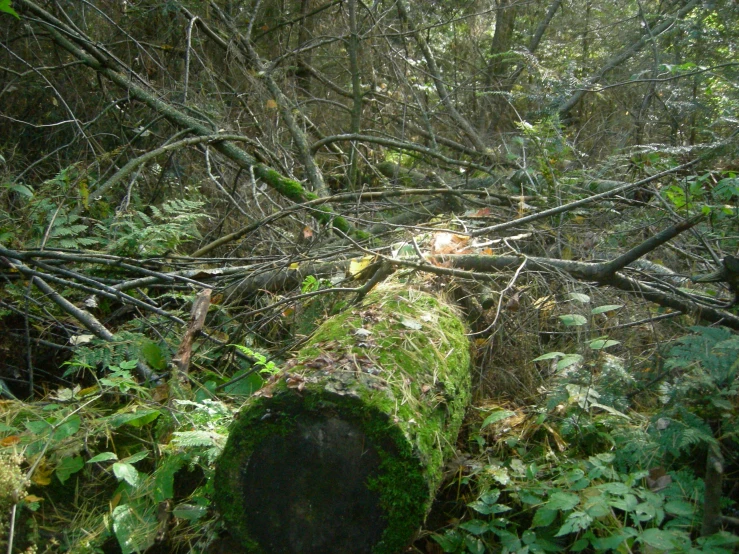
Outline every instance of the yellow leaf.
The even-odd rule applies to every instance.
[[[83,397],[98,393],[100,391],[100,387],[98,385],[94,385],[89,387],[82,389],[77,393],[78,397]]]
[[[347,276],[355,278],[371,264],[375,256],[368,255],[361,258],[356,258],[351,260]]]
[[[40,502],[44,500],[44,499],[35,495],[27,495],[23,500],[28,503],[35,502]]]
[[[21,438],[17,435],[12,435],[10,436],[4,437],[0,442],[0,446],[7,447],[17,444],[21,441]]]
[[[278,107],[277,102],[273,99],[268,99],[266,103],[266,108],[269,109],[275,109]]]
[[[31,477],[31,481],[35,484],[41,486],[48,486],[51,482],[51,476],[54,472],[54,468],[49,465],[44,458],[39,464]]]

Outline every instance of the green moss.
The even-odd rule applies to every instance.
[[[315,194],[306,190],[300,183],[294,180],[286,178],[276,171],[265,166],[259,165],[255,167],[255,174],[272,188],[282,195],[291,200],[299,203],[320,198]],[[355,231],[346,219],[338,215],[326,206],[318,206],[311,213],[316,220],[323,224],[330,225],[334,228],[348,234],[352,234],[359,239],[364,239],[370,237],[367,233]]]
[[[301,391],[289,388],[284,379],[271,386],[271,398],[259,397],[251,399],[241,411],[219,464],[216,479],[217,500],[228,526],[252,552],[260,552],[249,538],[241,512],[240,470],[256,447],[272,434],[288,434],[297,427],[297,418],[336,415],[360,427],[380,455],[380,473],[367,485],[378,492],[387,525],[374,554],[394,554],[406,546],[425,517],[441,480],[444,462],[453,452],[455,440],[470,396],[469,349],[463,326],[452,309],[430,295],[392,285],[369,294],[364,304],[331,318],[321,326],[296,356],[294,365],[288,371],[291,379],[302,383]],[[360,327],[372,334],[355,335]],[[271,417],[263,419],[268,409]]]

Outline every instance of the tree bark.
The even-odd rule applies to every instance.
[[[228,442],[215,472],[216,502],[230,531],[248,552],[317,554],[325,552],[395,554],[407,546],[422,523],[442,478],[442,467],[451,455],[470,395],[469,346],[462,323],[452,309],[433,296],[390,283],[368,294],[363,304],[327,320],[278,376],[243,407],[231,430]]]

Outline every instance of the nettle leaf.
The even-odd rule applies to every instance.
[[[84,467],[84,462],[81,456],[76,456],[72,457],[64,457],[58,466],[57,466],[55,471],[58,478],[63,485],[66,482],[72,474],[76,473]]]
[[[545,506],[547,510],[551,510],[568,511],[573,509],[580,503],[580,498],[577,494],[558,491],[553,493]]]
[[[565,522],[555,536],[562,536],[567,534],[574,533],[587,529],[594,520],[591,516],[584,512],[579,511],[571,513]]]
[[[152,341],[146,341],[141,347],[141,352],[149,366],[158,371],[164,371],[167,366],[167,362],[165,353],[161,346]]]
[[[659,550],[666,551],[672,550],[676,546],[673,535],[668,531],[656,528],[645,529],[639,536],[638,540],[649,545],[650,546]]]
[[[579,314],[567,314],[563,315],[560,315],[559,318],[565,326],[583,326],[587,324],[587,318]]]
[[[124,481],[133,487],[136,487],[139,481],[139,474],[135,467],[129,463],[117,462],[112,465],[114,474],[119,481]]]
[[[74,414],[68,418],[56,428],[52,434],[52,439],[56,441],[60,441],[74,435],[80,428],[81,422],[80,415]]]
[[[562,359],[557,362],[556,369],[561,370],[571,366],[579,363],[583,360],[583,356],[576,354],[566,354]]]
[[[128,554],[143,552],[154,544],[157,528],[157,522],[154,510],[136,510],[132,505],[124,504],[116,507],[112,514],[114,533],[123,553]]]
[[[465,530],[474,535],[479,535],[483,534],[489,530],[489,526],[487,522],[478,519],[474,519],[463,523],[458,526]]]
[[[533,519],[531,526],[532,528],[539,527],[546,527],[552,524],[556,518],[558,511],[545,508],[539,508],[536,512]]]

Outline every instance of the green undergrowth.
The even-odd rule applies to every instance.
[[[66,375],[83,383],[49,392],[43,402],[0,401],[0,545],[7,550],[10,509],[16,507],[13,552],[125,552],[205,552],[224,541],[224,523],[213,502],[219,481],[214,467],[225,446],[234,416],[247,400],[252,409],[241,414],[258,422],[265,397],[248,398],[262,383],[259,373],[287,372],[311,391],[311,371],[331,373],[330,385],[311,397],[309,411],[344,410],[376,444],[386,444],[388,429],[394,429],[383,470],[387,481],[376,485],[397,526],[387,534],[384,553],[390,554],[404,541],[408,526],[422,522],[430,495],[442,480],[443,462],[455,454],[455,446],[444,430],[460,426],[466,400],[463,380],[412,374],[413,367],[464,367],[468,356],[464,331],[452,310],[432,297],[400,287],[381,299],[373,295],[326,323],[291,363],[276,363],[255,355],[256,373],[232,385],[214,370],[196,372],[191,400],[168,399],[164,388],[149,387],[135,376],[137,359],[158,370],[166,369],[172,351],[132,330],[119,335],[113,343],[92,341],[79,346]],[[727,531],[702,537],[707,453],[724,454],[723,515],[735,516],[738,504],[729,493],[735,485],[738,420],[739,337],[725,328],[693,327],[690,334],[664,347],[659,360],[648,368],[630,367],[625,359],[607,352],[617,350],[617,341],[602,335],[545,353],[530,362],[553,372],[538,398],[525,407],[486,402],[468,411],[464,462],[441,494],[456,493],[455,522],[432,533],[433,547],[449,553],[518,552],[643,552],[728,553],[737,549],[739,538]],[[584,319],[616,311],[619,306],[609,305],[559,317],[561,326],[577,329]],[[357,363],[375,398],[363,396],[340,368]],[[273,389],[274,397],[297,402],[297,392],[282,379]],[[214,359],[215,354],[205,349],[195,351],[195,365]],[[420,397],[441,408],[429,411],[412,399]],[[265,434],[288,431],[273,425],[260,427]],[[377,304],[384,302],[390,316],[382,316]]]
[[[705,536],[701,531],[706,498],[704,481],[707,453],[713,449],[724,454],[724,479],[733,481],[737,461],[739,336],[724,328],[693,327],[692,333],[666,347],[662,366],[647,372],[629,372],[622,359],[602,351],[618,343],[604,338],[585,344],[590,354],[560,353],[539,356],[540,363],[556,362],[556,373],[539,402],[526,408],[508,409],[504,406],[481,407],[471,433],[476,459],[450,486],[467,491],[466,511],[458,523],[432,537],[446,553],[523,552],[669,552],[729,554],[739,546],[739,537],[728,530]],[[724,514],[736,513],[736,498],[724,497],[720,503]],[[724,481],[724,494],[731,490],[731,483]]]

